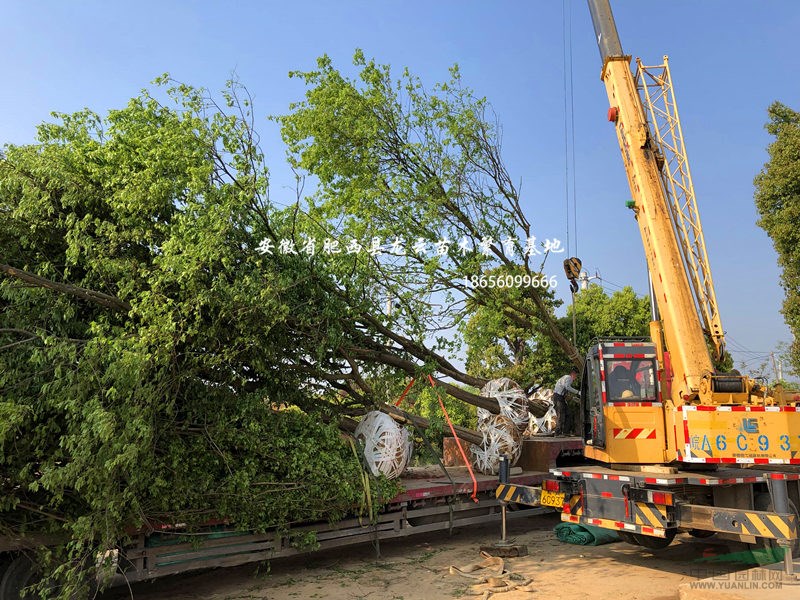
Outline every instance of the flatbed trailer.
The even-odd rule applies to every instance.
[[[181,525],[166,526],[154,531],[140,531],[128,542],[106,552],[100,562],[106,565],[97,577],[111,587],[204,569],[235,566],[363,543],[372,543],[379,555],[381,541],[435,531],[496,522],[545,513],[554,511],[553,507],[517,505],[496,497],[497,476],[476,473],[473,480],[466,467],[449,466],[412,469],[400,480],[401,492],[384,505],[373,519],[355,516],[336,522],[295,523],[283,528],[260,533],[238,530],[232,525],[220,522],[189,530]],[[539,437],[524,442],[519,467],[513,469],[508,481],[514,485],[531,489],[542,484],[551,469],[573,460],[583,446],[580,438]],[[20,537],[0,536],[0,600],[18,600],[20,588],[31,583],[33,565],[28,557],[34,548],[62,544],[64,539],[39,536]],[[15,577],[4,577],[11,571]]]
[[[459,527],[496,522],[501,519],[501,503],[495,496],[497,476],[476,474],[474,485],[466,469],[449,467],[446,474],[441,472],[426,477],[401,479],[403,491],[390,501],[371,522],[367,517],[346,519],[335,523],[320,522],[292,525],[286,530],[261,533],[240,532],[224,526],[211,527],[205,532],[194,532],[189,536],[179,530],[162,531],[139,535],[132,544],[121,547],[118,551],[118,568],[111,585],[119,585],[213,567],[227,567],[362,543],[374,543],[378,552],[380,541],[440,530],[451,530]],[[509,479],[517,485],[536,486],[547,476],[546,472],[525,471]],[[507,518],[519,518],[553,511],[548,507],[522,507],[507,513]],[[310,547],[295,544],[295,540],[301,539],[313,533],[317,542]]]
[[[473,480],[466,467],[448,466],[411,469],[399,480],[402,491],[385,505],[374,519],[353,517],[334,523],[325,522],[292,524],[288,528],[260,533],[235,531],[233,527],[220,526],[189,536],[176,529],[139,534],[133,542],[117,549],[117,571],[110,584],[121,585],[205,568],[234,566],[362,543],[372,543],[379,554],[381,541],[467,526],[500,522],[505,511],[505,519],[513,519],[555,511],[552,507],[516,505],[496,498],[497,476],[475,473]],[[536,437],[524,441],[518,467],[508,480],[515,485],[528,487],[540,485],[551,469],[578,456],[583,446],[581,438]],[[295,543],[311,534],[315,535],[315,543],[310,547]],[[514,510],[502,510],[511,504]]]

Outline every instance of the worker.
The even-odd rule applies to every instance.
[[[567,392],[579,395],[579,391],[571,386],[578,374],[578,368],[573,366],[569,374],[562,376],[556,383],[553,398],[553,402],[556,413],[556,417],[555,436],[563,436],[565,432],[567,420],[567,406],[565,397]]]
[[[626,399],[639,396],[640,392],[640,387],[633,373],[629,369],[622,365],[616,365],[612,371],[608,383],[611,400]]]

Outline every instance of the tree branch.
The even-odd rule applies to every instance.
[[[117,311],[128,313],[131,309],[131,305],[120,299],[103,293],[69,284],[55,282],[45,278],[11,266],[6,264],[0,264],[0,272],[30,284],[34,286],[49,289],[92,302]]]

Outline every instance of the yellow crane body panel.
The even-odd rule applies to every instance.
[[[686,405],[669,412],[678,460],[690,463],[749,464],[800,464],[800,408],[793,406],[756,406],[740,405],[724,406]]]

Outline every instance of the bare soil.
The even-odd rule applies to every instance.
[[[455,531],[431,533],[406,539],[380,542],[380,558],[372,545],[360,545],[265,563],[178,576],[108,591],[101,600],[167,600],[211,599],[216,600],[290,600],[315,598],[337,600],[392,600],[470,598],[474,581],[450,572],[451,565],[460,567],[481,561],[479,548],[499,540],[499,524]],[[681,535],[666,549],[656,553],[621,542],[598,546],[577,546],[560,542],[552,531],[560,518],[555,514],[509,521],[509,537],[518,543],[527,544],[529,554],[523,557],[506,559],[506,569],[531,580],[530,591],[513,591],[491,595],[494,600],[515,600],[525,598],[567,599],[612,598],[661,600],[677,598],[677,586],[682,583],[744,568],[743,564],[714,560],[718,556],[742,550],[741,545]]]

